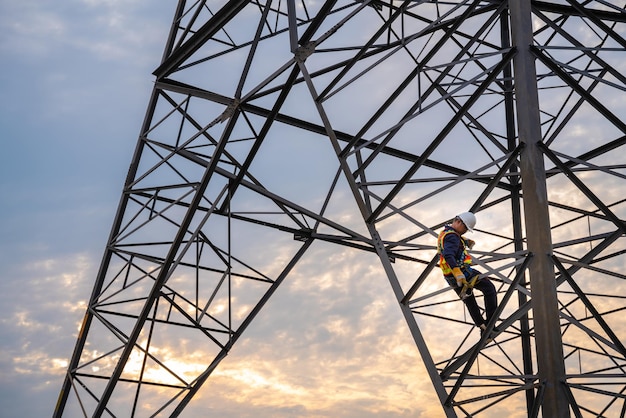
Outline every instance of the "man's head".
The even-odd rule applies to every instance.
[[[473,232],[476,222],[476,218],[474,214],[470,212],[463,212],[456,216],[453,220],[451,225],[453,229],[457,232],[462,235],[468,231]]]

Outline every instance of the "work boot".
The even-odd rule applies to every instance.
[[[480,327],[480,333],[482,339],[484,332],[485,334],[486,328],[486,324],[481,324]],[[489,343],[493,341],[493,339],[490,334],[486,341],[486,343]]]

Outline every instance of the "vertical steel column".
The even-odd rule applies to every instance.
[[[507,65],[503,70],[505,90],[504,98],[507,126],[507,145],[510,152],[517,147],[517,138],[515,126],[515,103],[512,65]],[[522,199],[520,178],[514,174],[510,179],[511,185],[514,186],[511,191],[511,206],[513,233],[513,242],[515,251],[521,253],[524,249],[524,242],[522,220]],[[532,357],[531,330],[528,314],[524,314],[519,321],[522,356],[524,374],[531,377],[534,373]],[[501,14],[501,38],[502,46],[511,47],[511,42],[509,14],[508,9]],[[528,389],[526,393],[526,404],[529,417],[535,401],[534,389]],[[527,295],[523,292],[518,292],[518,306],[524,306],[527,301]],[[518,164],[513,164],[509,170],[511,174],[520,173]],[[528,287],[527,278],[523,277],[519,282],[524,288]],[[519,273],[520,265],[515,269]]]
[[[519,138],[527,145],[521,155],[520,165],[527,241],[529,252],[536,254],[529,268],[532,296],[537,356],[538,375],[545,387],[544,398],[542,405],[543,416],[554,418],[569,417],[569,407],[564,389],[565,372],[554,267],[551,260],[552,248],[544,157],[538,145],[541,141],[541,129],[535,63],[529,48],[533,38],[530,0],[515,0],[509,2],[513,43],[518,50],[514,60],[516,104],[517,108]]]

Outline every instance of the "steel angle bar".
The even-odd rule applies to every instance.
[[[204,43],[222,29],[224,25],[235,17],[249,2],[248,0],[230,0],[227,4],[220,8],[202,27],[192,34],[188,40],[176,48],[173,53],[165,58],[161,64],[153,73],[158,79],[160,79],[174,72],[178,66],[204,45]]]
[[[614,47],[592,46],[585,46],[581,44],[576,44],[580,46],[570,46],[548,45],[537,45],[540,49],[548,51],[566,51],[570,52],[574,51],[581,52],[623,52],[624,48]],[[596,72],[607,71],[610,69],[606,68],[601,70],[599,69],[591,70],[589,74]],[[599,63],[604,61],[598,58]],[[617,78],[623,78],[620,74]],[[607,65],[609,63],[604,63]],[[573,44],[576,42],[572,42]]]
[[[516,387],[506,390],[495,392],[489,394],[463,400],[455,401],[451,404],[454,406],[459,406],[494,398],[501,397],[498,401],[493,403],[500,402],[513,395],[521,391],[531,390],[529,389],[537,388],[540,384],[529,382]],[[484,410],[493,405],[491,404],[486,406],[479,411],[475,411],[474,414],[478,414],[480,411]],[[532,377],[533,381],[537,378]]]
[[[548,202],[549,206],[556,208],[562,209],[571,212],[573,212],[580,215],[564,221],[551,227],[553,229],[557,228],[572,222],[588,217],[597,219],[601,220],[610,221],[608,217],[598,209],[591,211],[586,210],[577,208],[567,205],[555,202]],[[624,203],[626,199],[622,199],[607,205],[609,208]]]
[[[464,177],[465,179],[476,180],[482,180],[486,184],[493,178],[493,174],[474,174],[470,176],[468,175],[472,173],[467,172],[461,176],[448,176],[426,177],[422,177],[408,180],[406,184],[436,183],[439,182],[453,182],[459,177]],[[374,181],[362,182],[358,183],[365,186],[380,185],[389,185],[395,182],[392,180],[378,180]],[[519,172],[508,172],[503,175],[502,178],[519,177]],[[618,169],[626,168],[626,164],[622,165],[615,165],[610,167]],[[510,185],[506,183],[501,183],[503,189],[511,189]],[[590,169],[585,169],[581,168],[573,171],[593,171]],[[501,157],[497,159],[501,161]]]
[[[81,364],[74,369],[70,370],[74,373],[79,373],[80,370],[84,369],[97,362],[105,358],[110,356],[114,353],[122,349],[123,345],[120,345],[108,351],[94,357],[84,363]],[[94,375],[91,375],[86,372],[80,373],[87,376],[97,377],[105,379],[105,377],[98,376]]]
[[[553,137],[547,140],[546,144],[551,143],[557,136],[559,132],[570,119],[575,111],[585,102],[585,97],[581,95],[581,97],[564,118],[560,125],[551,136]],[[534,11],[544,17],[545,23],[557,31],[564,37],[574,44],[578,45],[579,43],[568,34],[561,30],[559,31],[560,27],[556,25],[549,19],[536,10]],[[612,71],[612,67],[602,61],[600,64],[602,75]],[[588,68],[594,60],[600,60],[597,55],[587,54],[591,61],[587,65]],[[587,91],[590,92],[596,87],[600,80],[595,80],[589,87]],[[546,50],[547,47],[536,47],[541,50]],[[565,107],[566,100],[564,101],[561,110]],[[620,74],[617,79],[622,78]],[[571,96],[573,92],[568,95]]]
[[[438,315],[419,312],[419,309],[451,303],[456,303],[458,299],[457,295],[453,293],[452,299],[443,301],[439,301],[426,304],[417,304],[423,301],[427,301],[427,300],[439,295],[447,293],[453,291],[453,289],[446,285],[446,286],[434,291],[425,294],[409,301],[406,304],[411,307],[411,309],[414,313],[441,319],[445,319],[450,320],[450,318],[443,316]],[[466,323],[463,321],[459,321],[451,320],[454,322],[461,322]]]
[[[447,94],[435,100],[426,107],[420,108],[420,112],[414,112],[416,107],[430,94],[430,91],[421,96],[419,101],[414,105],[400,121],[375,137],[367,140],[361,139],[351,152],[346,147],[343,154],[347,156],[364,148],[370,146],[374,151],[359,167],[355,172],[355,175],[362,173],[374,160],[377,155],[385,150],[388,143],[404,124],[416,117],[430,108],[444,101],[449,102],[452,96],[452,93]],[[477,75],[472,79],[466,83],[466,85],[473,84],[472,81],[478,81],[480,77],[489,72],[487,71]],[[385,139],[379,143],[374,142],[381,138],[386,135]],[[475,119],[466,111],[466,116],[472,120]],[[458,92],[466,86],[462,86],[457,89]],[[506,150],[498,144],[497,146],[504,151]],[[438,88],[433,81],[432,87]]]
[[[609,220],[613,223],[624,233],[626,233],[626,223],[614,214],[609,207],[604,204],[581,180],[572,173],[569,167],[565,166],[555,154],[541,142],[539,142],[538,146],[543,152],[555,165],[561,169],[570,181],[588,198],[606,215]]]
[[[204,307],[202,313],[204,316],[205,314],[215,322],[223,327],[219,328],[202,326],[199,323],[202,317],[192,320],[193,324],[173,321],[169,319],[160,319],[153,317],[148,317],[147,322],[151,322],[176,326],[189,328],[198,329],[203,333],[227,334],[229,331],[228,326],[211,315],[206,314],[206,307]],[[124,314],[117,311],[111,311],[98,309],[98,312],[112,316],[120,316],[120,317],[136,319],[136,315]],[[198,308],[198,306],[180,296],[179,294],[176,294],[177,297],[189,302],[189,305]],[[84,367],[90,364],[92,362],[87,362],[80,367]],[[113,350],[113,352],[122,348],[122,345],[118,348]],[[106,354],[106,356],[112,354],[112,352]],[[166,291],[163,297],[166,297]]]
[[[141,131],[140,136],[141,140],[147,141],[147,137],[159,126],[177,112],[178,112],[186,116],[187,114],[186,110],[188,107],[191,96],[189,95],[178,103],[170,95],[166,94],[166,90],[155,86],[155,89],[158,93],[158,97],[164,99],[170,103],[172,109],[167,112],[158,120],[156,122],[152,119],[154,115],[150,117],[149,121],[150,125],[145,127],[147,128]],[[197,130],[201,130],[199,126]],[[159,83],[155,83],[156,86]]]
[[[505,54],[499,64],[488,74],[486,78],[477,89],[464,104],[462,109],[452,118],[444,128],[431,143],[424,152],[403,176],[368,218],[367,222],[374,222],[379,215],[399,192],[410,178],[419,168],[424,162],[435,150],[448,134],[464,115],[478,99],[484,91],[493,81],[503,68],[514,56],[515,50],[513,49]]]
[[[214,158],[210,163],[203,176],[199,186],[186,213],[185,214],[163,264],[147,297],[145,303],[129,337],[126,346],[120,355],[118,362],[102,394],[102,397],[94,412],[94,416],[101,416],[107,403],[110,399],[126,364],[139,337],[145,322],[153,305],[159,296],[161,289],[171,274],[170,270],[176,263],[176,257],[183,245],[184,240],[190,226],[195,215],[196,210],[204,196],[204,193],[214,173],[214,170],[217,165],[217,156],[221,154],[226,145],[227,141],[222,139],[216,148],[214,154]],[[232,130],[232,123],[229,124]]]
[[[578,238],[566,241],[558,242],[553,244],[554,249],[572,246],[583,243],[587,243],[607,238],[612,234],[608,232],[606,233],[602,233],[598,234],[590,235],[586,237]],[[584,217],[578,217],[578,219],[582,219]]]
[[[574,363],[578,361],[579,370],[582,368],[581,360],[580,358],[581,354],[588,354],[599,358],[603,358],[612,365],[608,366],[589,368],[584,372],[580,371],[581,374],[569,374],[564,377],[564,380],[569,381],[573,379],[595,378],[608,379],[612,379],[616,377],[621,378],[625,377],[623,373],[615,374],[615,372],[619,372],[624,370],[624,364],[619,364],[625,360],[618,355],[611,354],[608,350],[592,338],[592,340],[599,349],[591,349],[569,343],[563,343],[564,350],[569,349],[564,358],[570,359]],[[564,324],[563,331],[567,332],[571,324]],[[579,357],[578,359],[573,358],[577,353]],[[575,302],[577,300],[572,300],[570,304]]]
[[[298,40],[298,44],[305,45],[310,42],[316,32],[322,25],[327,15],[331,13],[332,9],[338,1],[336,0],[326,0],[318,13],[311,21],[307,28]]]
[[[583,418],[583,416],[577,403],[575,397],[574,397],[570,387],[567,382],[560,382],[563,387],[569,404],[576,418]]]
[[[276,194],[269,191],[261,186],[245,180],[241,180],[238,184],[272,200],[286,207],[294,210],[298,213],[305,215],[338,231],[340,231],[358,241],[366,242],[370,242],[370,239],[344,226],[322,216],[306,208],[288,200]],[[218,168],[216,171],[225,176],[235,178],[235,175]]]
[[[482,200],[474,205],[479,206],[486,198],[489,193],[498,185],[504,184],[500,181],[505,170],[514,162],[516,157],[519,153],[519,149],[515,151],[510,156],[504,155],[463,176],[459,176],[455,178],[450,182],[443,186],[428,193],[423,195],[399,208],[395,208],[391,205],[388,206],[392,209],[389,213],[378,218],[379,223],[399,211],[403,211],[444,191],[448,188],[467,180],[473,179],[474,175],[479,173],[489,168],[497,165],[501,162],[506,159],[504,166],[500,168],[496,174],[490,177],[487,187],[481,196]],[[384,200],[370,193],[370,195],[375,197],[380,201]],[[475,207],[469,210],[476,212]],[[405,183],[410,185],[410,180]],[[395,184],[394,180],[391,184]]]
[[[418,179],[410,179],[405,184],[433,183],[442,182],[448,182],[448,184],[454,185],[466,180],[475,180],[485,184],[490,184],[494,176],[493,174],[477,174],[482,171],[499,163],[506,159],[507,154],[495,159],[490,163],[470,172],[469,171],[459,170],[459,174],[447,177],[422,177]],[[359,182],[359,185],[364,186],[378,186],[395,184],[397,180],[377,180],[373,181],[363,181]],[[510,184],[502,182],[498,182],[496,187],[509,191],[512,189]],[[519,176],[519,173],[505,173],[500,177],[515,177]]]
[[[343,149],[341,156],[346,156],[356,151],[360,148],[352,149],[379,117],[392,104],[394,99],[408,86],[409,82],[419,75],[426,63],[435,56],[440,49],[452,36],[463,20],[455,20],[451,26],[445,30],[445,34],[441,38],[417,65],[394,92],[390,96],[378,110]],[[451,65],[436,78],[429,87],[409,109],[396,125],[388,129],[385,133],[389,133],[386,139],[376,146],[374,151],[357,171],[356,175],[363,171],[373,160],[380,150],[388,143],[402,125],[418,115],[416,109],[421,109],[421,105],[425,99],[431,95],[438,87],[439,82],[444,79],[453,66]],[[452,64],[466,54],[472,44],[470,43],[463,46],[452,61]],[[473,5],[464,12],[464,16],[471,14],[471,11],[475,8],[478,1],[474,0]],[[474,34],[474,40],[478,38],[478,34]]]
[[[576,272],[592,262],[596,256],[612,245],[616,241],[624,235],[620,230],[616,230],[610,234],[588,252],[584,256],[580,257],[577,264],[572,264],[570,268],[567,269],[567,271],[571,276]],[[563,274],[557,281],[557,286],[561,284],[565,281],[565,277]]]
[[[607,174],[611,174],[615,175],[619,177],[624,177],[614,171],[617,170],[626,169],[626,164],[606,164],[601,166],[596,166],[592,165],[588,167],[582,167],[572,168],[572,172],[586,172],[603,171],[607,173]],[[560,173],[560,171],[556,169],[552,169],[550,170],[546,170],[546,174],[554,175]],[[574,159],[574,157],[571,158]]]
[[[593,264],[608,260],[624,254],[626,253],[626,249],[622,250],[615,251],[604,256],[595,258],[593,262],[590,264]],[[619,277],[626,278],[626,275],[621,275],[617,276]]]
[[[221,349],[225,349],[225,344],[221,343],[218,339],[214,337],[208,329],[200,325],[200,322],[187,313],[184,308],[183,308],[167,295],[165,294],[161,295],[161,298],[169,302],[171,306],[193,326],[193,328],[199,330],[202,334],[208,338]],[[233,331],[232,327],[229,325],[223,323],[212,317],[210,317],[224,327],[223,331],[231,335]],[[168,320],[167,324],[178,325]],[[156,322],[154,321],[148,320],[151,322]]]
[[[545,381],[541,381],[543,382],[539,382],[539,386],[538,386],[536,395],[532,401],[531,407],[529,410],[529,418],[538,418],[539,414],[544,397],[545,393]]]
[[[559,14],[566,16],[586,16],[587,14],[579,9],[566,5],[554,2],[538,1],[533,1],[533,6],[541,10]],[[595,9],[594,13],[597,17],[607,21],[626,22],[626,15],[623,10],[614,5],[608,3],[604,0],[598,0],[597,2],[615,10],[615,11]],[[586,10],[591,10],[587,8]]]
[[[287,14],[289,35],[290,45],[291,52],[296,52],[298,48],[297,18],[295,0],[287,0]],[[258,43],[258,39],[261,33],[261,29],[264,24],[260,24],[255,39],[255,43]],[[269,6],[271,3],[270,1],[266,6],[266,10],[269,11]],[[260,20],[266,20],[266,15],[264,11],[264,17]]]
[[[473,124],[474,129],[479,130],[489,141],[494,146],[504,153],[508,152],[506,146],[496,139],[494,134],[485,127],[483,123],[481,123],[479,119],[485,115],[474,116],[468,111],[466,115],[468,122],[464,124],[470,132]],[[429,107],[444,99],[453,105],[454,111],[457,111],[462,105],[457,102],[451,94],[446,93],[442,86],[436,86],[441,94],[441,99],[438,99],[429,105]],[[470,81],[463,82],[465,87],[468,83],[475,84]],[[502,95],[506,96],[506,90],[503,89]],[[493,105],[492,108],[498,107],[497,105]],[[507,100],[503,96],[502,101]],[[486,113],[490,110],[486,110],[482,113]],[[486,148],[481,144],[482,149]],[[474,136],[477,142],[479,140]],[[509,175],[513,175],[513,173],[509,173]],[[476,80],[475,78],[471,80]]]
[[[93,319],[93,311],[88,308],[80,328],[76,344],[72,353],[68,367],[68,372],[65,376],[53,414],[53,418],[60,418],[63,414],[70,391],[73,386],[72,370],[76,370],[80,361],[81,355],[86,344],[87,338]],[[91,306],[100,294],[104,285],[109,264],[114,254],[113,250],[107,246],[101,261],[89,301],[89,306]],[[119,232],[128,203],[128,195],[122,194],[114,219],[110,234],[107,242],[110,243]],[[136,174],[139,164],[139,157],[142,151],[143,143],[138,141],[126,178],[125,184],[129,184]],[[150,97],[147,110],[147,114],[144,119],[141,131],[145,131],[156,106],[158,94],[154,90]],[[84,409],[81,402],[81,409]]]
[[[230,183],[229,196],[234,196],[238,187],[253,161],[255,156],[259,150],[261,145],[264,141],[270,129],[274,122],[274,117],[279,111],[282,106],[285,102],[292,87],[296,76],[300,71],[298,66],[294,66],[289,76],[284,89],[282,89],[267,118],[260,131],[243,164],[239,173],[236,177],[235,181]],[[225,208],[223,205],[222,210]]]
[[[588,103],[601,113],[605,118],[615,125],[622,132],[626,133],[626,124],[617,116],[611,112],[596,98],[588,92],[568,74],[564,71],[549,57],[545,53],[535,46],[530,45],[530,49],[534,56],[538,58],[542,63],[556,74],[584,99]]]
[[[588,269],[592,271],[604,274],[608,276],[612,276],[624,279],[626,278],[626,274],[620,273],[615,272],[610,270],[594,267],[593,264],[611,258],[618,256],[623,254],[626,250],[621,250],[612,254],[599,258],[595,258],[591,261],[585,262],[574,260],[570,260],[559,258],[559,260],[566,263],[579,268]]]
[[[356,241],[352,241],[352,238],[347,236],[341,236],[326,234],[320,234],[313,231],[310,235],[310,239],[327,242],[346,247],[356,249],[367,252],[375,252],[375,249],[370,245],[360,244]],[[392,258],[397,258],[420,263],[427,264],[427,262],[393,252],[389,252],[389,256]],[[299,232],[298,230],[293,232]]]
[[[408,326],[414,341],[421,355],[423,362],[432,384],[439,399],[442,404],[446,396],[446,391],[438,374],[436,365],[428,348],[426,342],[413,314],[407,305],[399,303],[404,298],[404,293],[384,247],[381,240],[378,232],[373,224],[367,223],[373,242],[395,297],[399,304],[402,313]],[[452,408],[446,408],[444,405],[444,412],[448,418],[457,417]]]
[[[305,215],[332,228],[342,232],[358,241],[366,242],[370,242],[370,239],[346,227],[328,219],[306,208],[288,200],[274,193],[273,193],[261,186],[246,180],[242,180],[238,182],[240,185],[272,200],[286,207],[294,210],[298,213]],[[235,175],[218,167],[215,169],[219,174],[232,179],[236,179]]]
[[[567,123],[569,123],[573,116],[581,107],[585,102],[585,98],[579,95],[579,98],[563,118],[563,119],[556,128],[549,136],[544,142],[549,146],[553,141],[557,139],[559,133],[566,127]],[[566,106],[570,98],[572,98],[574,94],[574,90],[571,90],[567,96],[567,100],[563,100],[561,107],[557,115],[562,113]],[[598,85],[599,81],[595,80],[588,86],[589,87],[585,90],[591,93]],[[603,68],[601,76],[604,76],[608,70]],[[557,117],[559,116],[554,116],[554,122],[556,125]],[[547,136],[551,128],[545,130]]]
[[[471,251],[473,264],[479,265],[485,269],[488,273],[493,273],[497,275],[501,278],[505,278],[505,276],[499,273],[499,272],[524,263],[524,261],[529,253],[525,250],[512,253],[504,253],[502,254],[486,252]],[[512,262],[494,268],[489,265],[490,262],[513,258]],[[474,254],[490,256],[488,258],[480,257],[475,257]]]
[[[78,378],[76,379],[81,387],[91,398],[97,402],[100,400],[95,393],[81,380]],[[84,417],[87,418],[88,416],[85,409],[83,400],[73,380],[72,383],[72,387],[76,395],[81,408]],[[105,410],[111,417],[115,416],[107,407]]]
[[[332,63],[318,70],[309,73],[309,77],[312,79],[329,74],[345,66],[351,60],[347,59],[336,63]],[[257,92],[249,99],[255,99],[275,93],[282,87],[280,86],[275,86],[264,90],[261,92]],[[305,45],[305,48],[309,48],[309,50],[315,46],[314,53],[332,52],[341,49],[323,49],[316,46],[315,41],[310,41],[309,44]],[[385,51],[383,48],[378,48],[364,53],[364,58],[372,57]],[[328,98],[321,95],[316,95],[316,100],[321,103],[325,102]],[[305,81],[304,76],[296,77],[294,84],[299,84]],[[305,54],[304,50],[300,53]]]
[[[201,166],[206,166],[209,164],[207,160],[193,152],[185,149],[180,149],[175,152],[181,156]],[[303,229],[305,226],[297,217],[293,216],[292,212],[287,209],[284,204],[274,199],[272,199],[277,206],[282,209],[284,214],[288,215],[295,223],[300,225]],[[229,181],[236,181],[237,177],[230,171],[217,167],[215,170],[221,175],[231,180]],[[258,180],[249,172],[245,175],[253,181],[249,184],[254,184],[262,191],[266,190]],[[163,144],[164,147],[173,149],[170,145]],[[198,210],[209,210],[203,207],[199,207]],[[259,192],[259,194],[269,197],[263,192]],[[223,213],[221,210],[216,212],[219,214]],[[238,165],[239,170],[243,168]]]
[[[129,336],[125,334],[117,327],[103,316],[103,313],[106,313],[106,311],[101,311],[95,306],[90,309],[92,316],[100,322],[103,327],[107,329],[110,333],[122,343],[122,345],[118,346],[109,352],[119,351],[123,349],[129,343],[128,337]],[[129,316],[136,319],[138,316]]]
[[[165,156],[159,154],[155,147],[158,143],[146,139],[141,141],[154,152],[154,154],[159,156],[160,160],[138,177],[134,179],[134,181],[126,186],[125,193],[132,194],[136,191],[146,191],[146,189],[139,188],[138,190],[133,187],[152,174],[164,165],[171,166],[169,159],[178,154],[173,148],[169,155]],[[189,193],[193,192],[195,186],[199,185],[199,183],[187,181],[186,183],[182,183],[165,186],[157,186],[152,189],[156,192],[155,197],[161,191],[177,187],[181,188],[190,187],[192,188]],[[161,148],[166,149],[160,146]]]
[[[501,17],[507,6],[506,2],[501,2],[499,6],[493,11],[493,17],[487,20],[473,35],[468,41],[467,44],[455,58],[452,62],[456,64],[463,62],[461,58],[469,49],[471,45],[482,42],[481,35],[492,25],[497,21],[502,21]],[[498,141],[494,139],[492,133],[481,124],[481,123],[467,111],[467,117],[492,143],[503,152],[507,151],[505,147]],[[452,108],[459,112],[461,105],[441,86],[439,80],[443,80],[443,76],[449,72],[447,71],[439,76],[436,80],[432,81],[432,85],[434,85],[442,95],[442,98],[450,97],[449,102]],[[504,77],[502,85],[503,99],[506,100],[507,91],[511,91],[512,85],[506,82],[507,79],[511,80],[511,72],[505,68],[503,72]],[[501,54],[510,48],[510,44],[503,36],[503,48],[492,54]],[[476,55],[471,55],[476,64],[480,67],[480,59],[476,59]],[[472,83],[476,80],[466,80],[463,85]],[[496,45],[490,47],[497,49]],[[500,84],[497,79],[495,83]],[[487,70],[484,66],[482,70]],[[481,56],[487,56],[487,53]],[[507,24],[504,21],[503,25]]]
[[[559,271],[565,278],[568,283],[572,288],[585,306],[591,313],[600,326],[609,337],[618,351],[626,358],[626,348],[608,324],[604,320],[602,316],[565,268],[555,256],[551,256]]]
[[[528,252],[526,254],[512,262],[494,269],[485,264],[479,263],[479,260],[475,260],[477,265],[481,265],[485,268],[486,272],[481,275],[487,276],[490,274],[494,274],[497,278],[493,279],[512,286],[515,281],[515,278],[512,280],[506,276],[500,273],[500,271],[514,267],[518,269],[523,268],[525,264],[528,257]],[[531,296],[531,290],[525,286],[519,283],[515,286],[517,286],[517,291],[522,294],[529,296]]]
[[[164,91],[178,93],[186,96],[199,98],[225,105],[231,104],[233,98],[190,85],[180,81],[167,78],[163,78],[155,82],[155,88],[159,91],[163,92]],[[168,101],[174,105],[174,101],[169,96],[165,96]]]
[[[430,273],[437,265],[439,257],[435,255],[428,264],[414,283],[405,294],[400,303],[405,305],[409,305],[417,301],[409,301],[425,281]]]
[[[571,316],[564,313],[562,309],[559,315],[560,317],[578,328],[593,339],[596,340],[596,343],[600,342],[606,346],[618,352],[620,351],[620,348],[612,341],[601,335],[593,330],[589,327],[585,326],[582,322]]]
[[[466,363],[478,345],[478,343],[471,348],[456,358],[447,366],[441,370],[440,375],[441,379],[444,381],[451,379],[453,373],[454,373],[465,363]],[[501,322],[498,328],[500,333],[502,333],[516,322],[523,318],[531,309],[531,302],[529,299],[514,312]]]
[[[165,79],[157,82],[157,87],[166,90],[173,91],[185,94],[190,94],[226,105],[230,103],[232,99],[200,89],[173,80]],[[273,117],[277,121],[283,123],[325,136],[326,132],[325,127],[278,113]],[[455,176],[466,176],[468,172],[455,167],[438,162],[426,159],[423,166],[425,166],[449,173]],[[380,150],[380,153],[388,155],[408,161],[415,161],[420,157],[392,147],[386,146]],[[242,112],[249,112],[262,117],[270,117],[270,110],[246,103],[241,101],[238,106]],[[340,142],[349,142],[352,136],[335,130],[334,134]],[[357,143],[360,147],[372,150],[376,147],[372,144],[368,144],[368,141],[361,139]],[[476,180],[487,184],[489,179],[481,178]],[[499,186],[506,189],[510,186],[500,182]],[[359,174],[356,172],[352,174],[356,177]]]
[[[244,83],[250,71],[252,65],[252,61],[257,51],[261,35],[271,8],[272,2],[267,2],[258,23],[256,32],[253,39],[245,64],[240,76],[238,85],[234,95],[235,99],[240,99]],[[290,34],[292,38],[292,50],[295,50],[295,36],[294,32],[296,29],[292,20],[294,20],[296,15],[293,9],[293,4],[294,0],[289,0],[287,3],[289,8],[291,9],[288,14],[289,20]],[[271,80],[276,76],[278,72],[276,72],[270,76],[255,89],[253,88],[249,95],[258,89],[263,85]],[[288,63],[283,65],[283,70],[288,64]],[[228,115],[224,115],[225,118]]]
[[[611,382],[597,383],[582,384],[572,383],[568,383],[568,387],[594,393],[608,396],[619,399],[626,399],[626,394],[623,393],[624,389],[620,392],[610,391],[597,389],[590,386],[597,385],[611,385],[615,384]],[[615,377],[624,379],[624,375],[616,375],[612,376],[607,377]]]
[[[435,314],[419,310],[423,308],[445,305],[451,303],[457,303],[458,299],[458,295],[454,294],[449,299],[429,304],[425,304],[418,306],[408,308],[415,316],[418,315],[422,317],[433,318],[433,319],[444,320],[451,323],[466,325],[472,324],[468,320],[452,319],[447,316]],[[437,365],[452,361],[458,357],[456,352],[449,357],[451,358],[440,361]],[[459,345],[460,346],[464,345],[471,334],[471,326],[469,331],[467,332]],[[444,288],[434,293],[440,293],[454,292],[451,288],[446,289]]]
[[[608,35],[610,35],[610,38],[619,44],[626,49],[626,40],[605,23],[604,20],[597,16],[595,11],[589,8],[582,7],[577,1],[570,0],[566,0],[581,16],[586,17],[592,22],[599,28],[604,31]]]
[[[626,86],[615,83],[608,80],[603,77],[608,71],[611,67],[602,69],[599,76],[595,76],[594,72],[598,71],[581,70],[571,65],[559,61],[559,66],[573,74],[579,74],[594,81],[594,85],[591,87],[595,88],[599,84],[603,84],[618,90],[626,91]],[[591,92],[591,88],[586,90]],[[544,50],[546,48],[538,48]],[[622,79],[621,75],[619,78]]]
[[[427,234],[429,234],[435,238],[438,234],[434,231],[440,229],[446,225],[450,220],[450,218],[431,227],[424,227],[420,226],[424,230],[411,235],[404,238],[405,242],[415,239],[419,238]],[[486,204],[481,207],[480,210],[483,210],[489,207],[497,205],[511,199],[510,196],[504,196],[500,198]],[[491,232],[482,230],[478,228],[474,230],[490,235],[510,240],[510,238]],[[392,209],[396,209],[391,205],[388,206]]]
[[[530,253],[525,259],[510,287],[505,294],[488,324],[478,343],[468,351],[469,355],[465,360],[465,366],[454,386],[449,393],[445,404],[451,404],[462,385],[469,372],[469,371],[484,345],[494,329],[496,322],[515,291],[519,283],[524,276],[529,263],[533,259]],[[444,374],[450,376],[451,368]],[[502,328],[498,333],[505,331]],[[460,362],[457,367],[460,367]]]
[[[131,218],[127,220],[126,225],[121,228],[111,243],[113,245],[117,245],[124,240],[130,237],[143,227],[153,221],[154,218],[158,217],[168,219],[163,215],[170,209],[176,206],[180,206],[181,201],[187,197],[192,195],[196,192],[197,186],[192,188],[186,193],[174,200],[170,199],[167,206],[155,213],[154,211],[150,210],[151,217],[138,224],[132,229],[128,229],[132,224],[132,222],[140,217],[148,208],[151,201],[156,200],[156,195],[149,195],[151,198],[142,204],[138,201],[132,198],[132,192],[129,192],[129,199],[132,200],[141,205],[137,210],[137,212]],[[172,225],[179,226],[175,221],[171,221]],[[189,205],[182,205],[185,207]]]
[[[585,160],[564,154],[555,150],[551,150],[555,155],[564,159],[568,161],[572,165],[576,164],[581,165],[588,167],[592,171],[598,171],[614,176],[624,179],[626,179],[626,174],[622,174],[606,168],[606,166],[601,166],[597,165]],[[616,167],[619,168],[626,168],[623,164]],[[574,170],[570,168],[573,172]]]
[[[324,101],[328,99],[351,83],[354,79],[348,80],[344,85],[339,87],[333,92],[333,90],[340,81],[361,59],[365,57],[367,52],[381,35],[389,29],[394,21],[403,14],[402,8],[398,8],[395,12],[386,19],[365,43],[355,55],[348,60],[344,61],[345,65],[342,65],[342,70],[338,72],[319,95],[320,101]],[[318,39],[313,42],[319,46],[331,33],[337,30],[358,12],[363,8],[368,7],[365,2],[335,26],[328,32]],[[363,73],[356,76],[357,77]]]
[[[516,260],[511,263],[513,265],[520,263],[519,259],[523,257],[529,253],[525,250],[520,250],[508,253],[500,252],[498,250],[490,251],[482,251],[473,249],[472,254],[480,257],[474,257],[477,263],[479,263],[487,265],[492,262],[512,258]],[[497,233],[493,235],[498,236]]]
[[[178,405],[170,417],[178,417],[183,410],[200,388],[206,381],[217,366],[236,342],[272,296],[298,262],[306,252],[314,240],[309,240],[304,242],[300,248],[281,272],[274,283],[271,286],[263,295],[248,315],[240,325],[238,329],[233,332],[231,338],[228,343],[207,369],[195,380],[193,385]]]
[[[618,49],[604,48],[600,46],[596,47],[587,47],[580,42],[581,41],[565,30],[560,25],[556,25],[552,19],[550,19],[542,13],[540,8],[533,7],[534,14],[539,18],[556,33],[571,43],[572,47],[561,47],[546,45],[538,46],[539,49],[548,50],[552,49],[563,48],[568,50],[579,51],[585,54],[592,62],[596,62],[604,71],[609,73],[619,80],[626,84],[626,76],[610,65],[594,52],[612,50],[616,52],[624,50],[622,49]],[[607,32],[603,42],[610,35]],[[606,82],[608,80],[602,80]]]
[[[525,145],[524,141],[520,143],[509,155],[506,162],[502,165],[498,171],[493,177],[491,181],[472,205],[469,210],[472,212],[476,212],[494,189],[504,175],[508,169],[512,167],[514,163],[518,162],[518,158]]]
[[[360,234],[348,229],[343,226],[324,217],[306,208],[288,200],[270,191],[261,185],[247,180],[241,179],[235,174],[220,167],[214,167],[213,172],[234,181],[238,181],[238,184],[250,190],[275,202],[280,207],[288,208],[296,211],[297,213],[305,215],[319,222],[329,226],[350,236],[354,239],[365,242],[369,241],[369,239]],[[210,162],[199,157],[195,154],[186,150],[178,150],[179,154],[203,166],[209,166]],[[290,214],[290,211],[285,211],[284,214]],[[201,207],[197,210],[203,210]],[[238,219],[246,219],[242,217]]]

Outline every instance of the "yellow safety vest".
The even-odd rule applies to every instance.
[[[439,235],[437,245],[437,251],[439,255],[439,265],[444,275],[452,275],[452,269],[445,259],[443,255],[443,245],[445,237],[449,234],[453,233],[459,235],[455,230],[451,229],[442,231]],[[472,261],[471,257],[467,251],[464,238],[460,236],[461,245],[463,246],[462,259],[458,261],[459,267],[462,267],[462,264],[469,266],[471,265]]]

